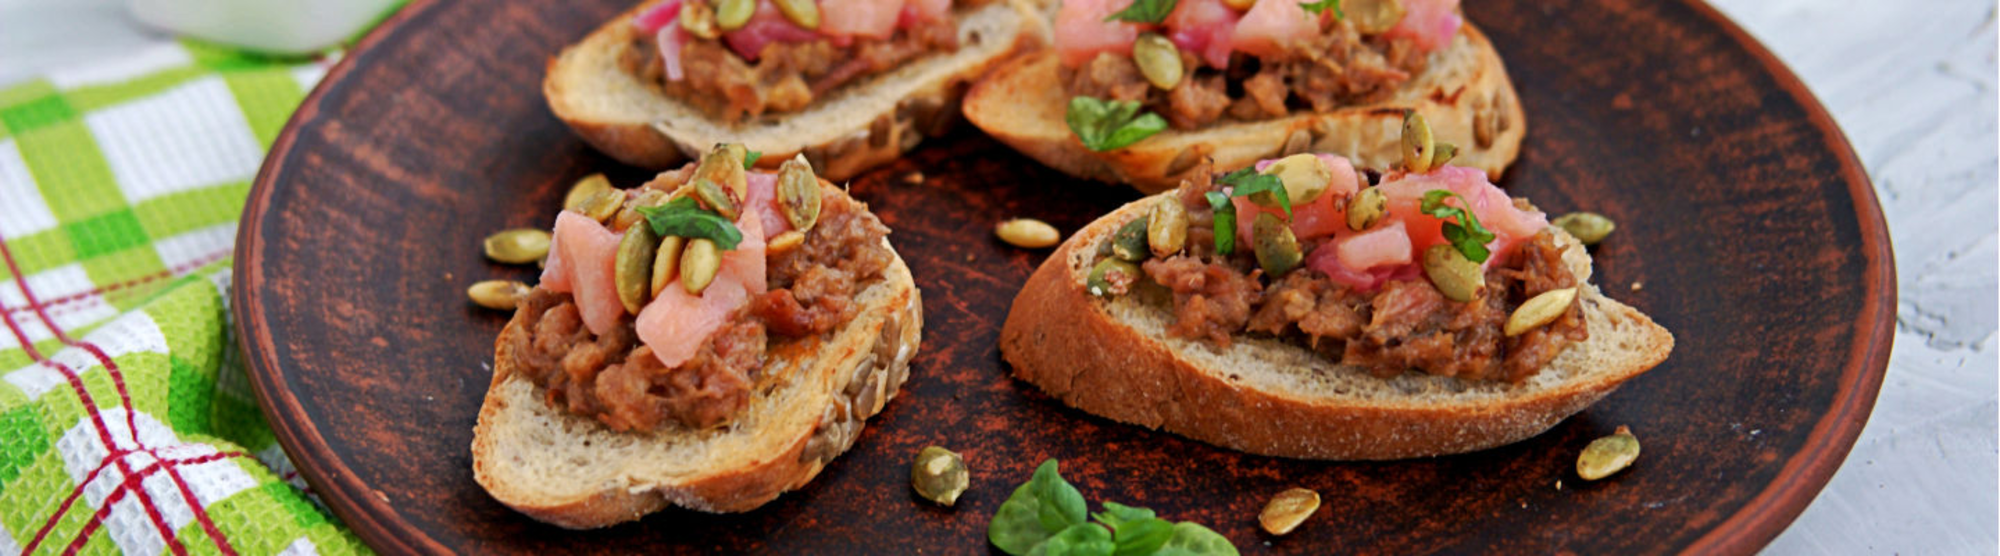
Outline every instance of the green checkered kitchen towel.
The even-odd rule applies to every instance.
[[[311,499],[257,408],[237,355],[227,309],[231,256],[239,213],[261,158],[305,93],[325,72],[328,60],[272,60],[190,42],[166,43],[105,64],[82,67],[0,90],[0,313],[0,490],[0,554],[297,554],[366,552],[365,548]]]

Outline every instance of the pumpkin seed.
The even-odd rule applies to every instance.
[[[755,13],[757,6],[756,0],[718,0],[715,17],[717,26],[724,31],[732,31],[742,28]]]
[[[727,187],[735,199],[744,199],[747,194],[747,171],[744,167],[744,161],[748,154],[747,149],[741,144],[730,143],[717,145],[701,158],[693,175],[697,177],[705,177]]]
[[[646,189],[640,192],[623,206],[611,220],[611,230],[621,232],[644,220],[644,215],[636,209],[643,207],[650,207],[662,205],[669,199],[669,194],[663,191],[652,189]]]
[[[1258,519],[1264,530],[1273,535],[1285,535],[1293,531],[1317,510],[1321,503],[1320,497],[1315,491],[1302,488],[1291,488],[1276,495],[1268,502],[1260,514]]]
[[[1444,167],[1455,157],[1457,150],[1454,144],[1440,141],[1434,143],[1434,152],[1429,166],[1434,169]]]
[[[1630,466],[1640,454],[1641,448],[1637,439],[1626,426],[1619,426],[1614,434],[1593,440],[1581,453],[1577,461],[1576,468],[1578,476],[1586,480],[1597,480],[1616,473]]]
[[[619,300],[629,314],[637,315],[647,302],[650,292],[650,272],[655,260],[659,239],[650,226],[634,226],[626,231],[620,241],[614,257],[614,284]]]
[[[800,246],[805,239],[805,235],[795,230],[790,230],[772,237],[768,242],[766,248],[768,253],[773,255],[785,253]]]
[[[1094,296],[1121,295],[1127,292],[1131,283],[1141,276],[1139,268],[1132,263],[1113,257],[1106,257],[1095,264],[1087,278],[1086,286],[1089,293]]]
[[[657,249],[650,273],[649,288],[650,295],[656,297],[679,275],[679,266],[686,238],[679,236],[668,236],[662,239]]]
[[[1185,207],[1176,196],[1166,196],[1158,199],[1154,204],[1147,219],[1148,223],[1146,238],[1153,255],[1163,259],[1181,251],[1185,245],[1190,220]]]
[[[776,184],[776,193],[780,209],[794,230],[801,232],[809,231],[816,223],[820,215],[822,196],[817,177],[801,155],[783,163],[778,172]]]
[[[1578,291],[1576,287],[1571,287],[1543,292],[1522,303],[1508,318],[1503,327],[1504,334],[1510,337],[1519,335],[1536,328],[1549,324],[1567,312],[1576,299]]]
[[[539,260],[546,256],[550,248],[551,237],[548,232],[538,229],[523,228],[505,230],[489,236],[483,240],[484,255],[497,262],[509,264],[525,264]]]
[[[1431,129],[1422,115],[1412,109],[1405,114],[1402,131],[1402,153],[1404,170],[1414,173],[1425,173],[1432,167],[1431,161],[1435,152],[1435,147]]]
[[[710,239],[699,238],[688,241],[684,248],[680,265],[680,275],[681,283],[687,293],[698,295],[712,282],[718,272],[721,261],[717,246]]]
[[[605,223],[614,217],[621,208],[626,196],[624,191],[616,189],[609,189],[599,192],[582,202],[576,211],[601,223]]]
[[[518,281],[506,280],[488,280],[475,283],[467,289],[468,297],[475,303],[483,307],[499,310],[512,310],[529,295],[530,287]]]
[[[1478,297],[1484,286],[1484,278],[1479,264],[1472,261],[1448,244],[1439,244],[1431,247],[1424,252],[1423,268],[1431,283],[1447,298],[1459,302],[1468,302]]]
[[[697,178],[693,181],[694,187],[694,195],[702,204],[728,220],[735,221],[740,213],[738,206],[721,184],[705,178]]]
[[[1585,245],[1594,245],[1601,241],[1616,229],[1615,222],[1603,215],[1591,212],[1574,212],[1557,217],[1551,223],[1566,231]]]
[[[1304,256],[1294,234],[1284,221],[1269,213],[1260,212],[1253,223],[1254,254],[1260,266],[1266,274],[1274,278],[1282,276],[1297,267]]]
[[[714,8],[705,0],[691,0],[684,3],[679,15],[679,22],[682,28],[698,38],[712,40],[720,37],[720,31],[717,26]]]
[[[1133,46],[1133,59],[1143,77],[1154,86],[1163,90],[1171,90],[1182,80],[1184,72],[1183,64],[1177,47],[1165,37],[1155,33],[1146,33],[1139,36]]]
[[[799,27],[810,30],[815,30],[819,27],[821,20],[820,14],[815,0],[773,0],[782,15]]]
[[[1295,206],[1313,202],[1327,190],[1332,178],[1330,169],[1316,154],[1302,153],[1285,157],[1275,162],[1262,173],[1277,176],[1285,187],[1288,200]]]
[[[1060,236],[1054,227],[1044,222],[1034,219],[1018,218],[1005,221],[996,226],[995,233],[1001,240],[1018,247],[1029,248],[1042,248],[1052,246],[1059,242]]]
[[[1356,30],[1364,34],[1378,34],[1386,32],[1392,28],[1403,18],[1404,12],[1402,4],[1399,0],[1346,0],[1340,5],[1346,20],[1353,22]]]
[[[911,483],[914,490],[925,499],[943,506],[953,506],[958,498],[969,487],[969,473],[960,454],[938,446],[928,446],[920,451],[911,465]]]
[[[1378,222],[1386,213],[1386,196],[1375,186],[1369,186],[1356,193],[1350,200],[1346,210],[1346,222],[1351,231],[1362,231]]]
[[[1117,258],[1128,261],[1136,262],[1144,260],[1150,256],[1148,241],[1149,217],[1142,217],[1125,223],[1115,234],[1112,241],[1112,254]]]
[[[580,211],[583,202],[600,192],[613,189],[610,181],[602,173],[587,176],[577,181],[565,195],[564,209]]]

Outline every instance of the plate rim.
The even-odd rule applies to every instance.
[[[1854,326],[1846,368],[1842,369],[1833,405],[1813,425],[1803,446],[1788,458],[1772,481],[1730,516],[1679,550],[1681,554],[1754,553],[1784,531],[1814,500],[1845,461],[1866,424],[1886,376],[1893,341],[1897,287],[1893,251],[1885,217],[1871,180],[1842,129],[1807,86],[1777,56],[1739,25],[1703,0],[1675,0],[1706,20],[1747,53],[1804,109],[1806,122],[1823,133],[1854,206],[1864,262],[1862,304]],[[261,266],[252,264],[266,245],[259,234],[277,179],[284,174],[300,129],[317,122],[322,97],[337,85],[386,38],[433,11],[438,0],[412,0],[364,35],[329,69],[289,117],[261,163],[244,206],[233,253],[230,309],[238,347],[261,413],[298,472],[350,530],[375,550],[396,553],[448,553],[452,551],[397,513],[385,495],[368,487],[346,463],[333,454],[315,425],[292,417],[304,414],[302,405],[283,380],[268,322],[247,317],[263,312],[261,297],[252,294],[262,282]]]

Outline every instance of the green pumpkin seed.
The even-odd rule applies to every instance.
[[[1172,195],[1158,198],[1149,212],[1146,238],[1152,254],[1157,257],[1165,258],[1179,252],[1184,248],[1190,221],[1186,208],[1177,197]]]
[[[698,38],[712,40],[720,37],[720,30],[717,26],[714,8],[705,0],[691,0],[684,3],[679,15],[679,22],[683,29]]]
[[[1404,12],[1402,4],[1399,0],[1346,0],[1340,5],[1346,19],[1354,24],[1356,30],[1364,34],[1381,34],[1391,29],[1403,18]]]
[[[587,176],[574,183],[565,196],[563,208],[581,212],[581,207],[584,202],[600,192],[613,189],[611,183],[602,173]]]
[[[1150,256],[1150,249],[1148,243],[1148,233],[1149,217],[1142,217],[1126,223],[1114,234],[1112,246],[1112,252],[1115,257],[1123,260],[1135,262],[1144,260]]]
[[[1362,231],[1372,226],[1386,214],[1386,196],[1375,186],[1369,186],[1359,191],[1351,198],[1347,207],[1346,222],[1351,231]]]
[[[716,10],[716,24],[723,31],[732,31],[742,28],[755,13],[758,3],[754,0],[719,0]]]
[[[799,156],[785,162],[780,167],[776,182],[776,193],[780,209],[794,230],[801,232],[809,231],[816,223],[820,215],[822,196],[817,177],[803,157]]]
[[[1431,247],[1424,252],[1423,267],[1426,275],[1432,283],[1446,298],[1460,302],[1468,302],[1478,297],[1484,286],[1484,278],[1479,264],[1472,261],[1448,244],[1439,244]]]
[[[660,240],[649,276],[649,292],[651,296],[657,297],[679,275],[679,266],[686,238],[679,236],[668,236]]]
[[[1319,197],[1328,189],[1332,179],[1331,170],[1316,154],[1302,153],[1285,157],[1275,162],[1265,170],[1264,174],[1277,176],[1285,187],[1287,196],[1291,204],[1295,206],[1311,203]]]
[[[669,194],[663,191],[651,189],[647,189],[640,192],[623,206],[611,220],[611,227],[613,231],[621,232],[644,220],[644,215],[636,209],[643,207],[652,207],[662,205],[668,200]]]
[[[1025,248],[1042,248],[1052,246],[1059,242],[1060,237],[1058,232],[1053,226],[1035,219],[1018,218],[1005,221],[996,226],[995,233],[1002,240],[1012,245]]]
[[[693,182],[695,196],[702,204],[728,220],[734,221],[738,218],[740,211],[736,203],[723,186],[714,181],[703,178],[696,178]]]
[[[1405,114],[1402,131],[1402,153],[1404,170],[1414,173],[1423,173],[1429,171],[1435,150],[1434,140],[1431,129],[1422,115],[1412,109]]]
[[[1429,166],[1434,169],[1444,167],[1455,157],[1457,150],[1454,144],[1440,141],[1434,143],[1434,152]]]
[[[600,223],[608,223],[621,209],[627,195],[623,190],[613,189],[608,189],[595,194],[581,203],[576,211]]]
[[[1585,245],[1595,245],[1617,229],[1614,221],[1603,215],[1591,212],[1574,212],[1557,217],[1551,223],[1561,228],[1577,239]]]
[[[1640,454],[1641,448],[1637,439],[1626,426],[1619,426],[1614,434],[1596,439],[1585,448],[1577,460],[1576,468],[1578,476],[1586,480],[1594,481],[1614,474],[1630,466]]]
[[[614,262],[614,285],[620,301],[629,314],[637,315],[649,299],[650,289],[650,274],[659,244],[659,239],[650,226],[633,226],[625,232],[615,253]]]
[[[484,255],[497,262],[509,264],[525,264],[539,260],[546,256],[550,248],[551,236],[548,232],[538,229],[508,229],[489,236],[483,241]]]
[[[747,194],[747,172],[743,163],[747,155],[747,150],[742,144],[717,144],[709,153],[702,156],[693,175],[694,178],[705,178],[725,186],[735,199],[744,199]]]
[[[773,0],[782,15],[799,27],[810,30],[815,30],[819,27],[821,19],[819,10],[814,0]]]
[[[485,308],[500,310],[512,310],[529,295],[530,288],[521,282],[509,280],[488,280],[475,283],[467,289],[468,297],[475,303]]]
[[[969,473],[960,454],[938,446],[928,446],[920,451],[911,466],[911,483],[914,490],[925,499],[942,506],[953,506],[958,498],[969,487]]]
[[[1535,328],[1549,324],[1567,312],[1576,299],[1579,290],[1575,287],[1546,291],[1526,301],[1511,314],[1504,324],[1503,331],[1507,337],[1517,336]]]
[[[1171,90],[1182,80],[1184,72],[1183,64],[1177,47],[1165,37],[1155,33],[1145,33],[1140,36],[1133,45],[1133,59],[1143,77],[1154,86],[1163,90]]]
[[[1272,278],[1280,277],[1296,268],[1302,260],[1303,254],[1294,234],[1285,222],[1272,214],[1259,212],[1253,224],[1254,253],[1260,267]]]
[[[698,295],[712,282],[718,272],[721,262],[719,249],[711,240],[699,238],[690,240],[684,248],[680,265],[680,276],[682,285],[687,293]]]
[[[1095,264],[1087,278],[1086,286],[1088,293],[1094,296],[1122,295],[1129,290],[1129,285],[1141,276],[1139,268],[1132,263],[1113,257],[1107,257]]]
[[[1276,495],[1268,502],[1260,514],[1258,520],[1263,529],[1270,534],[1281,536],[1292,532],[1309,517],[1318,510],[1321,504],[1320,496],[1315,491],[1302,488],[1291,488]]]

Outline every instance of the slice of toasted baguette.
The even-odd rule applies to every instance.
[[[692,106],[671,98],[619,68],[618,55],[629,46],[631,16],[647,6],[641,6],[608,22],[551,60],[542,86],[551,110],[591,145],[624,163],[654,169],[668,169],[722,142],[742,143],[749,149],[763,153],[760,166],[773,167],[803,151],[820,176],[838,183],[870,167],[895,159],[927,137],[941,135],[957,118],[959,102],[968,84],[1011,55],[1046,44],[1047,24],[1025,0],[1003,0],[955,11],[961,47],[955,52],[926,54],[897,68],[843,85],[801,111],[738,123],[718,122]]]
[[[672,424],[650,433],[614,432],[595,420],[549,406],[541,390],[516,371],[510,349],[514,336],[529,333],[520,318],[508,324],[497,343],[494,375],[478,417],[472,448],[474,479],[501,503],[539,520],[573,529],[602,527],[636,519],[671,504],[706,512],[748,511],[811,481],[828,462],[851,447],[867,420],[898,394],[922,335],[921,297],[899,255],[878,280],[857,294],[858,315],[844,326],[821,337],[773,344],[762,372],[783,378],[755,393],[736,421],[722,428],[698,431]]]
[[[1260,160],[1304,152],[1322,152],[1345,156],[1364,168],[1390,168],[1400,161],[1401,123],[1405,109],[1415,109],[1426,117],[1437,141],[1451,142],[1459,149],[1451,164],[1482,169],[1495,181],[1518,154],[1526,126],[1521,106],[1497,52],[1479,30],[1467,22],[1448,48],[1432,54],[1427,68],[1384,101],[1323,112],[1298,112],[1285,117],[1260,121],[1223,123],[1192,131],[1167,130],[1122,149],[1099,153],[1088,150],[1073,136],[1064,119],[1069,99],[1059,76],[1059,63],[1053,50],[1025,55],[1008,62],[973,87],[963,102],[967,120],[1001,141],[1047,165],[1074,176],[1131,185],[1149,194],[1175,186],[1204,156],[1213,158],[1215,171],[1232,171]]]
[[[1166,430],[1209,443],[1256,454],[1326,460],[1386,460],[1460,453],[1499,446],[1534,436],[1612,392],[1617,386],[1662,362],[1673,347],[1674,337],[1639,311],[1608,298],[1589,283],[1591,258],[1575,239],[1557,229],[1565,260],[1583,285],[1581,297],[1590,338],[1567,348],[1551,364],[1520,384],[1488,381],[1473,382],[1412,372],[1390,379],[1377,378],[1363,369],[1340,365],[1292,343],[1268,337],[1238,336],[1230,348],[1218,351],[1205,343],[1165,335],[1173,317],[1163,301],[1147,302],[1134,295],[1100,299],[1085,292],[1085,281],[1100,243],[1108,241],[1122,224],[1144,215],[1144,200],[1127,205],[1080,230],[1038,268],[1015,300],[1002,331],[1000,349],[1016,375],[1070,405],[1113,420]]]

